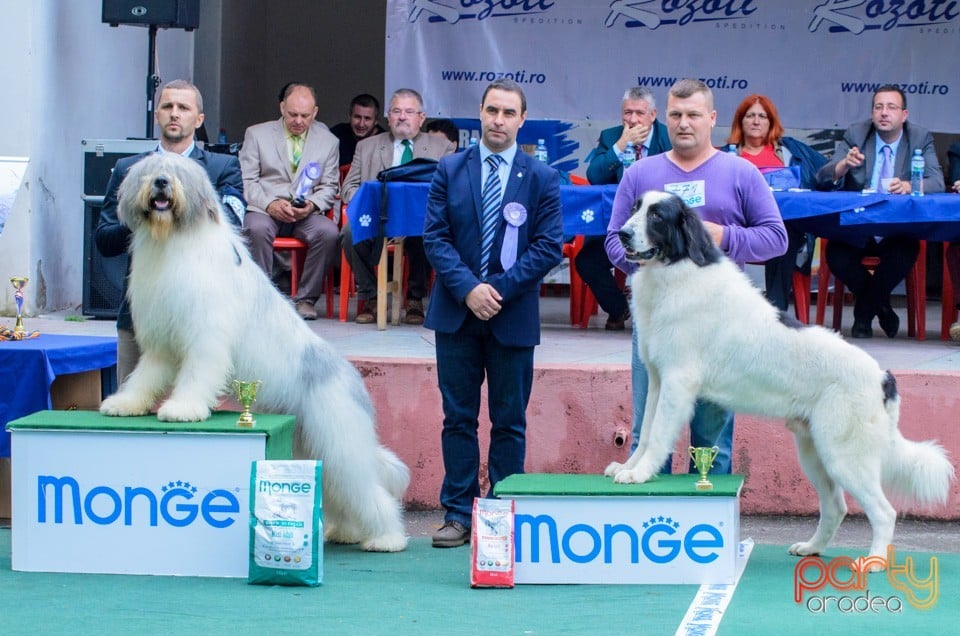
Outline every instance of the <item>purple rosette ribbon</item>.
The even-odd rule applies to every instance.
[[[296,189],[294,198],[298,200],[303,200],[310,192],[315,184],[320,178],[322,174],[320,166],[317,162],[310,162],[304,169],[301,174]]]
[[[503,270],[506,271],[516,262],[517,255],[518,235],[518,228],[526,222],[527,218],[527,210],[523,205],[517,202],[510,202],[505,205],[503,209],[503,216],[507,224],[504,237],[501,248],[500,259]]]

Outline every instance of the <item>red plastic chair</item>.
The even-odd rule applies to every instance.
[[[941,329],[940,336],[941,340],[950,340],[949,330],[952,323],[957,321],[958,317],[958,311],[953,301],[953,297],[954,289],[947,265],[946,254],[951,243],[943,242],[943,265],[941,303]]]

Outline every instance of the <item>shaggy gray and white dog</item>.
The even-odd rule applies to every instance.
[[[955,470],[941,445],[905,440],[897,428],[900,402],[894,377],[864,351],[844,341],[838,334],[819,327],[806,327],[778,312],[712,241],[697,213],[672,194],[649,191],[636,203],[632,215],[619,232],[628,259],[640,266],[631,279],[633,312],[641,356],[649,373],[649,388],[638,447],[625,464],[613,462],[604,471],[619,483],[644,483],[653,477],[674,447],[683,427],[691,420],[696,399],[703,398],[730,410],[784,419],[796,440],[800,463],[820,497],[820,524],[810,540],[793,544],[789,550],[796,555],[819,554],[828,546],[846,513],[845,490],[862,506],[874,532],[869,555],[883,558],[893,538],[896,513],[884,493],[884,487],[908,500],[929,504],[945,502]]]
[[[324,510],[328,541],[359,544],[369,551],[401,551],[407,546],[400,503],[409,481],[408,468],[376,437],[374,408],[358,371],[305,325],[288,300],[279,293],[249,255],[241,237],[221,217],[221,205],[205,171],[194,161],[169,153],[150,155],[132,167],[119,190],[119,219],[133,230],[128,293],[137,341],[143,353],[138,364],[119,392],[102,402],[102,414],[128,416],[147,414],[169,390],[169,396],[156,412],[160,420],[178,422],[205,420],[234,379],[262,380],[255,407],[263,412],[290,413],[297,416],[296,452],[299,457],[321,459],[324,463]]]

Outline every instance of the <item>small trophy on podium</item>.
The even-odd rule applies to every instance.
[[[237,427],[250,428],[255,427],[256,422],[250,409],[251,405],[256,399],[257,392],[262,385],[262,381],[248,381],[234,380],[233,385],[239,402],[243,410],[237,422]]]
[[[25,338],[27,334],[23,323],[22,310],[24,297],[23,296],[23,290],[29,279],[25,277],[11,277],[10,282],[15,290],[15,300],[17,308],[16,321],[13,333],[14,340],[21,340]]]
[[[713,489],[713,485],[707,478],[708,472],[713,465],[713,462],[719,452],[718,446],[708,447],[695,447],[691,446],[687,449],[696,469],[700,473],[700,478],[696,483],[696,490],[701,491],[709,491]]]

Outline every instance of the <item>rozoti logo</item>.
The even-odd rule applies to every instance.
[[[843,613],[902,613],[904,603],[903,598],[913,607],[923,610],[930,609],[936,604],[939,592],[938,558],[930,557],[928,575],[924,578],[917,577],[912,557],[905,557],[902,563],[897,562],[894,546],[889,545],[886,559],[879,557],[861,557],[855,560],[847,557],[836,557],[827,562],[819,557],[804,557],[796,564],[794,572],[794,602],[805,605],[810,612],[825,613],[832,611]],[[887,597],[872,595],[867,587],[869,570],[874,566],[884,569],[890,585],[901,594]],[[838,595],[826,593],[828,588],[843,592],[853,592],[853,595]],[[872,574],[877,578],[883,574]]]
[[[813,33],[826,23],[829,32],[848,32],[859,34],[866,30],[874,30],[881,29],[885,31],[895,28],[925,26],[948,23],[960,15],[960,9],[956,0],[827,0],[815,8],[808,30]]]
[[[684,557],[697,564],[709,564],[716,560],[724,546],[723,536],[717,527],[709,524],[696,524],[684,532],[680,532],[680,524],[669,517],[652,517],[639,528],[626,524],[604,524],[598,527],[587,523],[576,523],[564,528],[559,525],[554,517],[545,514],[537,515],[516,514],[515,519],[515,553],[517,562],[539,563],[543,559],[555,564],[565,561],[570,563],[585,564],[599,561],[606,564],[617,563],[639,564],[641,555],[646,561],[657,564],[668,564]],[[522,538],[529,535],[529,554],[525,553]],[[540,547],[545,534],[548,545]]]
[[[437,0],[412,0],[408,18],[408,22],[415,22],[421,19],[425,19],[430,22],[444,22],[453,24],[463,20],[475,19],[484,20],[488,18],[511,17],[545,12],[555,4],[554,0],[458,0],[446,0],[442,2]]]
[[[694,22],[744,19],[756,11],[752,0],[614,0],[611,4],[604,25],[608,28],[614,27],[620,18],[624,18],[624,26],[628,28],[644,27],[653,30],[663,25],[673,25],[682,26]]]
[[[120,523],[125,526],[158,526],[160,522],[173,527],[185,527],[197,522],[219,529],[226,528],[235,523],[240,508],[238,500],[231,492],[221,489],[212,490],[197,501],[197,488],[186,481],[171,481],[156,489],[143,486],[125,486],[119,490],[101,484],[85,490],[74,477],[39,475],[37,479],[38,510],[37,522],[44,525],[52,515],[53,524],[63,524],[65,518],[77,526],[88,522],[98,526]]]

